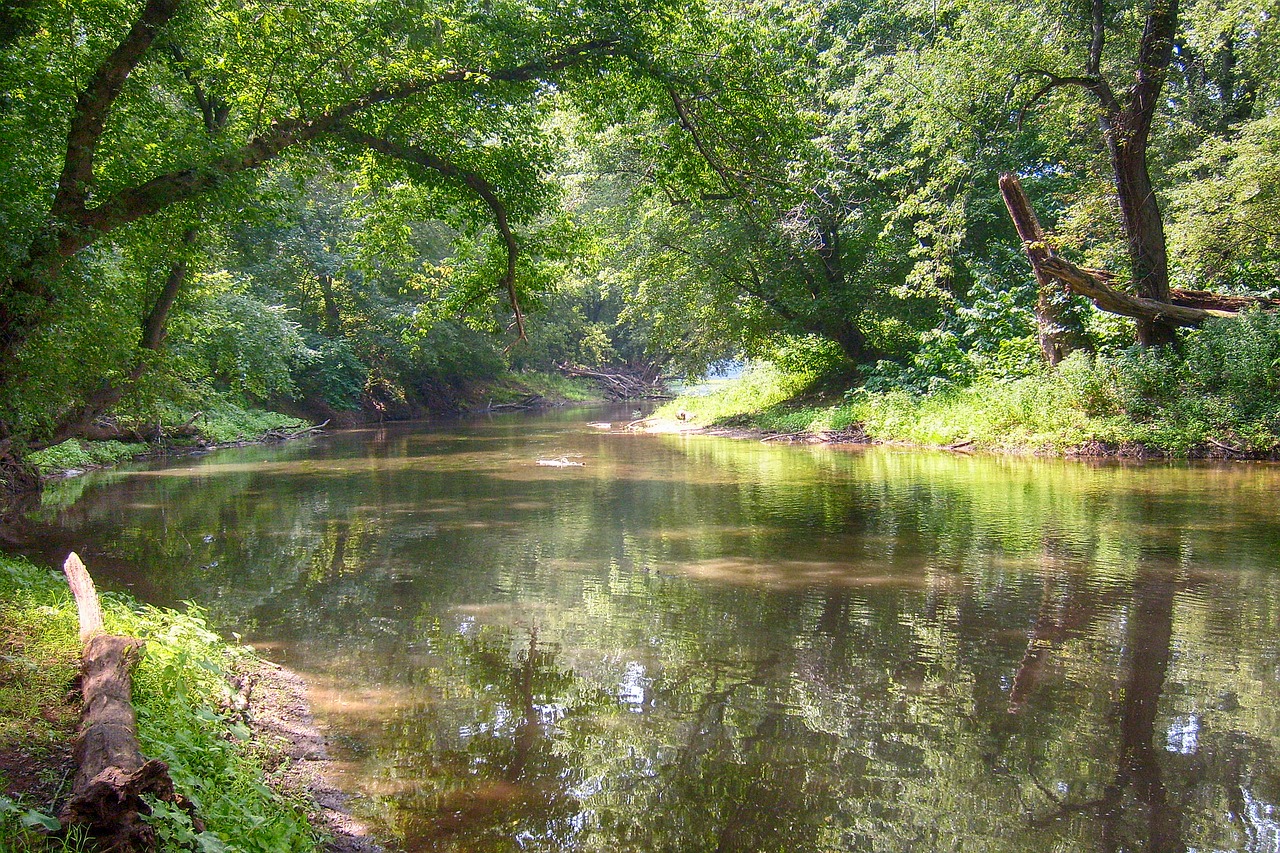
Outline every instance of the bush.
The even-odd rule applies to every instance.
[[[38,467],[43,475],[97,466],[111,465],[144,453],[148,450],[148,445],[141,443],[127,443],[113,440],[101,441],[85,441],[72,439],[33,454],[28,459]]]

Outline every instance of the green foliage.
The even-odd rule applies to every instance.
[[[1095,444],[1116,449],[1131,444],[1179,455],[1215,450],[1215,442],[1249,452],[1268,454],[1280,449],[1280,316],[1254,311],[1236,320],[1216,320],[1185,335],[1182,351],[1134,347],[1108,357],[1076,352],[1054,369],[1039,367],[1013,379],[999,373],[971,374],[967,381],[921,390],[914,379],[931,373],[902,371],[903,386],[893,387],[891,374],[882,369],[837,405],[801,405],[792,400],[806,387],[801,383],[786,384],[778,370],[758,371],[712,396],[679,399],[657,411],[659,417],[672,417],[683,408],[700,425],[732,423],[777,432],[822,432],[859,424],[871,439],[929,445],[973,442],[974,447],[1022,452],[1066,452]],[[965,363],[965,357],[957,352],[954,363]]]
[[[149,449],[149,445],[138,443],[127,443],[114,440],[98,441],[86,441],[73,439],[32,454],[27,458],[45,474],[97,466],[108,466],[144,453]]]
[[[723,423],[735,418],[753,413],[784,402],[804,392],[818,378],[809,373],[787,373],[769,362],[751,364],[739,378],[722,386],[708,395],[693,397],[680,397],[661,406],[653,414],[659,418],[673,418],[682,410],[693,415],[693,419],[700,425]]]
[[[226,397],[211,395],[207,408],[197,423],[201,434],[210,441],[218,444],[257,440],[271,430],[295,430],[307,426],[307,421],[267,410],[247,408]]]
[[[554,401],[583,402],[600,402],[601,398],[598,390],[587,380],[558,373],[529,371],[512,374],[510,380],[503,380],[486,387],[487,398],[495,402],[515,402],[533,393]]]
[[[51,836],[47,833],[57,832],[61,825],[58,818],[0,795],[0,849],[8,853],[86,853],[96,848],[85,827],[72,827],[65,835]]]
[[[185,613],[142,606],[122,596],[104,596],[104,615],[108,630],[145,639],[146,651],[134,674],[134,703],[138,713],[138,733],[144,755],[165,759],[178,790],[194,802],[208,829],[196,834],[185,812],[157,805],[151,820],[169,849],[265,853],[317,850],[318,839],[299,805],[270,790],[262,783],[263,771],[248,746],[249,729],[221,709],[230,707],[228,676],[236,664],[252,654],[247,648],[229,646],[209,629],[201,611],[191,605]],[[77,668],[79,646],[76,609],[61,577],[20,560],[0,557],[0,599],[6,648],[17,645],[21,655],[13,658],[41,663],[24,669],[0,693],[0,744],[38,735],[47,707],[56,706],[50,691],[62,697]],[[63,847],[37,845],[21,825],[43,804],[30,811],[0,800],[0,849],[59,850]]]
[[[80,0],[31,6],[0,48],[0,154],[12,192],[0,199],[0,308],[37,321],[0,372],[0,434],[36,448],[71,433],[58,428],[106,386],[127,389],[110,414],[147,419],[222,393],[259,406],[286,402],[407,414],[511,370],[649,362],[695,374],[727,358],[790,359],[798,339],[829,341],[822,373],[862,366],[868,388],[932,393],[1036,373],[1035,288],[995,188],[995,173],[1016,170],[1069,255],[1122,273],[1126,261],[1092,103],[1074,86],[1042,87],[1047,76],[1083,74],[1091,33],[1086,7],[1047,2],[747,2],[559,4],[521,0],[476,13],[472,5],[296,0],[262,9],[224,0],[180,10],[107,108],[89,183],[92,204],[148,198],[158,175],[201,176],[200,192],[137,217],[81,223],[92,242],[63,264],[57,245],[63,214],[50,209],[79,89],[125,34],[139,4]],[[1275,286],[1280,254],[1273,231],[1279,165],[1273,55],[1280,28],[1265,2],[1184,3],[1177,47],[1152,141],[1151,168],[1168,221],[1177,281],[1188,286],[1258,292]],[[1127,0],[1106,8],[1103,70],[1117,91],[1131,76],[1144,6]],[[1077,301],[1062,306],[1072,332],[1103,353],[1131,343],[1131,323],[1103,318]],[[275,149],[259,163],[266,128],[313,127],[308,118],[345,108],[344,128],[383,139],[380,147],[338,132]],[[140,347],[144,319],[179,261],[190,270],[161,351]],[[512,289],[528,313],[529,343],[512,346],[514,313],[501,282],[508,262],[502,220],[520,249]],[[10,287],[52,256],[47,293],[21,296]],[[443,74],[448,78],[409,98],[387,94]],[[542,66],[558,49],[586,44],[586,54]],[[415,161],[391,155],[396,146],[428,155]],[[498,69],[537,68],[505,82]]]
[[[267,304],[246,292],[244,283],[235,281],[225,274],[209,275],[196,295],[197,304],[173,332],[182,341],[173,347],[177,356],[191,364],[194,377],[209,376],[220,389],[231,391],[247,400],[261,402],[271,398],[290,395],[295,389],[293,374],[314,361],[317,354],[306,346],[297,322],[292,319],[287,308]]]

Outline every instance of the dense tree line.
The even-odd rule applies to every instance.
[[[1176,343],[1178,333],[1159,308],[1131,323],[1095,310],[1051,277],[1037,284],[999,196],[997,174],[1017,174],[1050,230],[1045,242],[1077,269],[1106,269],[1114,289],[1163,305],[1177,288],[1257,295],[1274,287],[1280,244],[1270,224],[1276,217],[1275,9],[1263,1],[897,2],[882,0],[715,0],[689,5],[613,2],[408,3],[208,0],[22,0],[0,14],[0,155],[7,191],[0,200],[0,456],[13,486],[30,476],[20,461],[27,452],[85,434],[110,413],[180,420],[211,393],[255,403],[405,413],[475,379],[566,362],[660,364],[689,372],[741,354],[797,359],[914,386],[1033,368],[1047,334],[1057,351]]]

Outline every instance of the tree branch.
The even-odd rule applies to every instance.
[[[1091,39],[1089,55],[1086,66],[1087,73],[1096,77],[1100,77],[1102,55],[1105,43],[1105,0],[1092,0],[1090,20],[1091,26]]]
[[[251,139],[239,149],[203,165],[173,171],[117,193],[92,210],[83,210],[76,222],[89,233],[67,235],[61,250],[65,258],[91,243],[97,236],[207,191],[233,175],[256,168],[273,159],[287,148],[316,139],[343,126],[350,118],[375,106],[404,100],[443,85],[467,82],[529,82],[575,65],[592,56],[611,55],[618,43],[611,40],[594,40],[568,47],[546,58],[505,69],[455,69],[427,79],[403,81],[374,89],[310,118],[299,117],[276,120],[262,135]]]
[[[1158,104],[1159,94],[1165,80],[1172,56],[1173,44],[1178,22],[1178,0],[1152,0],[1149,10],[1139,48],[1137,79],[1133,89],[1133,96],[1128,111],[1132,117],[1129,123],[1131,144],[1135,142],[1145,144]]]
[[[82,208],[88,192],[94,182],[93,166],[97,145],[105,128],[107,116],[129,75],[152,45],[160,29],[176,14],[182,0],[149,0],[126,36],[100,65],[82,92],[78,95],[68,135],[64,164],[53,206],[54,215],[74,212]]]
[[[507,252],[506,269],[499,283],[506,291],[514,313],[518,340],[526,340],[524,321],[515,285],[519,245],[511,228],[506,208],[492,185],[480,174],[464,169],[441,157],[418,147],[398,143],[367,133],[352,129],[343,129],[336,134],[344,139],[391,157],[431,169],[471,190],[481,198],[493,214],[495,225],[503,240]]]
[[[1025,113],[1042,98],[1054,89],[1075,86],[1083,89],[1094,95],[1108,110],[1114,102],[1114,97],[1107,83],[1099,76],[1094,75],[1082,76],[1061,76],[1040,68],[1028,68],[1024,73],[1046,77],[1046,82],[1029,97],[1018,111],[1017,127],[1021,129]]]

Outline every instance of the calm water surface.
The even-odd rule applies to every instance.
[[[226,451],[158,467],[77,478],[51,490],[39,519],[50,527],[45,555],[73,545],[103,580],[157,603],[199,600],[224,632],[235,631],[307,677],[361,815],[411,851],[1280,851],[1280,526],[1280,469],[1268,466],[1129,466],[972,457],[900,450],[787,447],[700,437],[612,435],[585,426],[601,413],[577,411],[440,428],[404,426],[336,434],[285,446]],[[563,457],[582,467],[538,467],[536,459]]]

